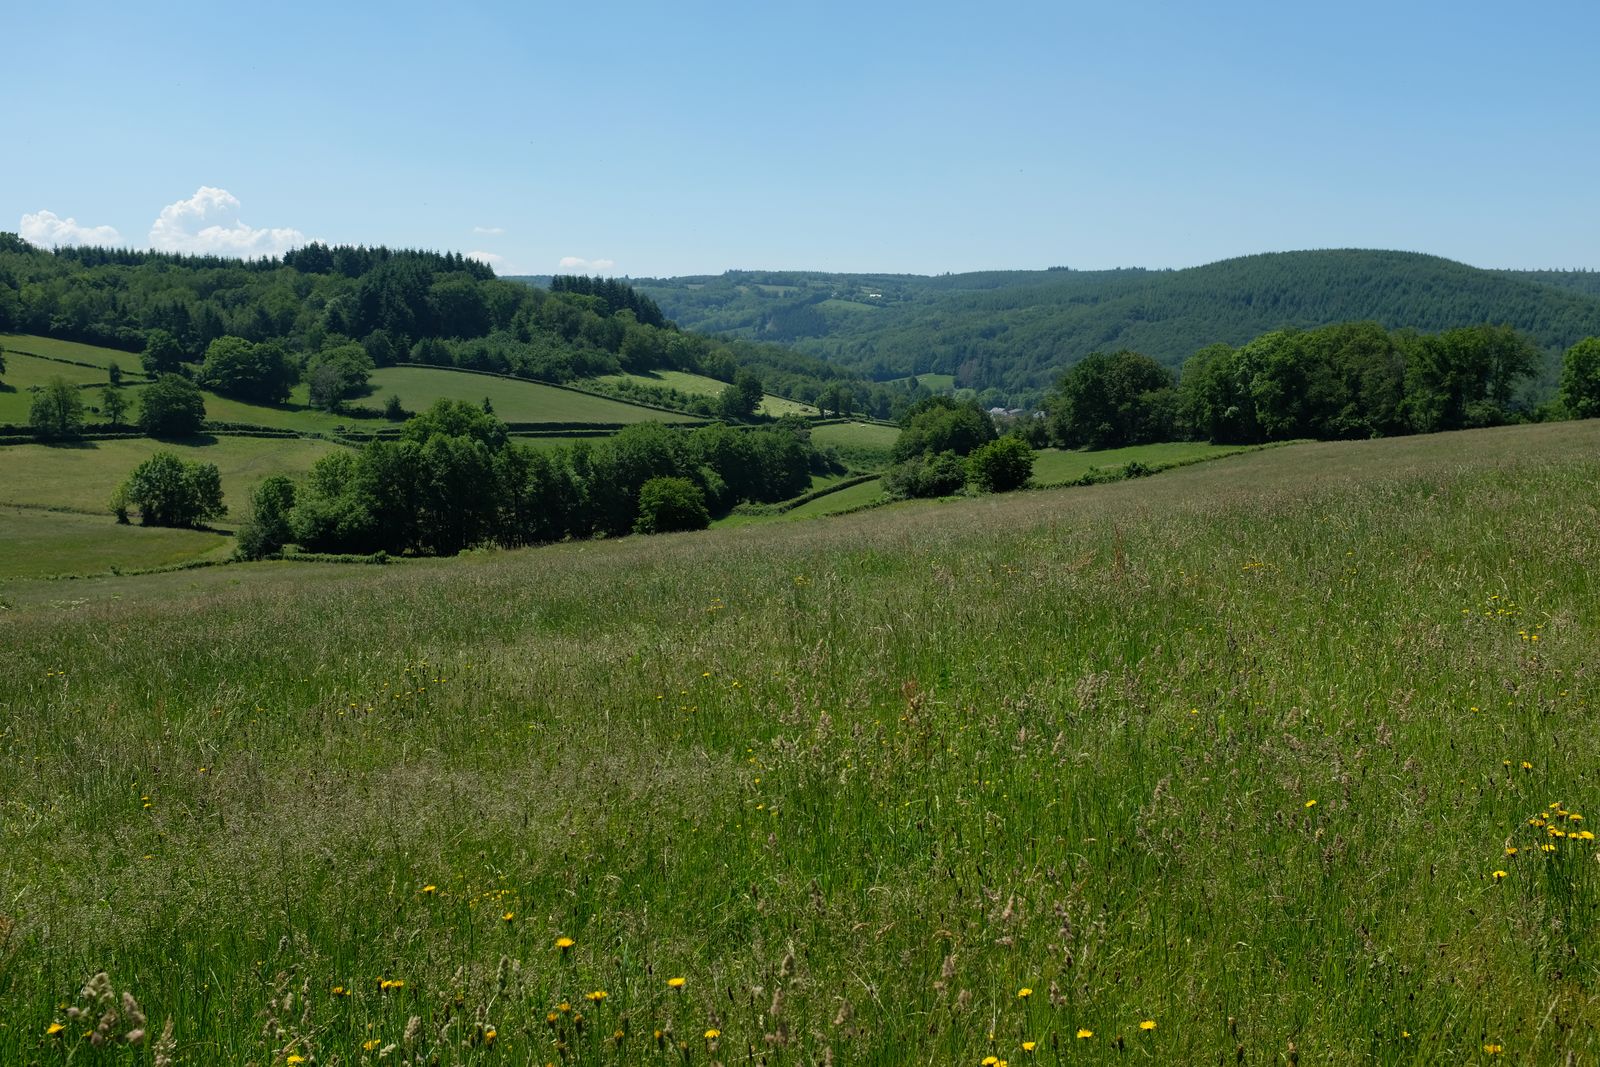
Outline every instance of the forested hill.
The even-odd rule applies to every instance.
[[[540,289],[496,277],[489,267],[459,253],[313,244],[276,258],[248,260],[89,247],[37,248],[11,233],[0,233],[0,332],[30,333],[142,353],[158,338],[177,360],[200,363],[213,343],[228,337],[273,346],[297,372],[311,372],[322,353],[357,344],[375,367],[408,362],[498,372],[557,384],[623,372],[689,371],[732,383],[741,370],[755,375],[766,391],[805,400],[846,389],[857,407],[882,416],[909,400],[906,389],[863,382],[836,366],[786,347],[737,339],[714,339],[676,327],[649,296],[616,279],[559,276]]]
[[[998,389],[1014,395],[1047,386],[1068,366],[1093,350],[1135,349],[1174,367],[1208,343],[1240,344],[1271,330],[1362,320],[1425,331],[1488,323],[1509,325],[1531,336],[1551,360],[1579,338],[1600,334],[1600,275],[1581,272],[1515,272],[1483,270],[1435,256],[1390,251],[1332,250],[1258,254],[1184,270],[1018,271],[938,276],[825,274],[798,272],[732,272],[719,276],[631,280],[670,317],[689,329],[786,343],[881,381],[914,373],[954,374],[957,386]]]

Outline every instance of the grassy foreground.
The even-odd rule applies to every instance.
[[[1595,729],[1600,422],[1261,451],[1129,482],[797,523],[369,568],[282,564],[74,584],[72,603],[0,610],[0,1063],[100,1062],[63,1007],[99,969],[143,1004],[152,1034],[171,1016],[179,1063],[856,1063],[1277,1062],[1590,1062],[1600,1055],[1600,866],[1582,814],[1600,822],[1600,740]]]

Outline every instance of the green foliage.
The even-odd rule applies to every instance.
[[[1590,337],[1574,345],[1565,353],[1560,384],[1560,397],[1566,411],[1574,418],[1592,418],[1600,416],[1600,337]]]
[[[960,456],[953,451],[947,450],[936,453],[918,453],[888,468],[884,473],[882,482],[884,491],[892,497],[903,499],[947,496],[960,492],[967,482],[968,470]]]
[[[140,394],[139,428],[146,434],[159,437],[176,437],[191,436],[198,433],[205,419],[205,401],[200,389],[186,378],[175,374],[162,374]]]
[[[741,369],[736,374],[733,382],[723,390],[718,399],[719,413],[725,418],[738,420],[750,418],[760,405],[764,396],[764,390],[760,379],[746,370]]]
[[[1168,440],[1174,435],[1177,403],[1173,375],[1156,361],[1140,354],[1124,350],[1113,354],[1093,353],[1074,365],[1061,380],[1048,402],[1051,432],[1056,443],[1064,447],[1110,448]]]
[[[680,477],[657,477],[646,481],[639,491],[638,514],[633,527],[636,533],[651,534],[707,529],[710,521],[704,490],[689,479]]]
[[[985,492],[1005,492],[1023,488],[1031,479],[1035,456],[1033,449],[1021,438],[1008,435],[979,447],[968,458],[967,466],[969,479],[978,490]]]
[[[214,463],[186,462],[171,452],[159,451],[136,467],[113,499],[113,510],[125,513],[125,507],[139,508],[141,525],[192,527],[225,514],[219,470]]]
[[[1037,398],[1068,366],[1092,352],[1125,349],[1145,353],[1172,369],[1208,343],[1238,346],[1266,332],[1372,319],[1385,328],[1434,332],[1486,322],[1507,324],[1531,338],[1549,361],[1580,338],[1600,333],[1600,273],[1486,271],[1432,256],[1369,250],[1327,250],[1247,256],[1185,270],[1039,271],[986,272],[935,277],[736,271],[719,276],[637,280],[633,283],[686,328],[757,340],[786,340],[808,355],[824,357],[849,370],[880,380],[931,372],[954,375],[957,388],[997,388],[1021,405]],[[830,307],[834,293],[868,313],[843,313]],[[804,314],[782,311],[804,305]]]
[[[272,404],[286,400],[297,378],[297,373],[280,344],[271,341],[253,342],[240,337],[226,336],[215,339],[208,347],[198,376],[200,383],[222,395],[257,403]]]
[[[165,374],[179,373],[186,356],[183,346],[175,336],[165,329],[157,327],[146,332],[144,347],[140,357],[146,375],[154,376]]]
[[[396,394],[391,394],[386,398],[383,412],[385,418],[394,421],[401,421],[410,416],[404,407],[400,397]]]
[[[1131,400],[1126,418],[1186,429],[1191,435],[1220,443],[1245,443],[1302,438],[1341,439],[1443,431],[1502,424],[1517,417],[1516,388],[1534,372],[1537,353],[1529,340],[1507,327],[1474,326],[1427,335],[1406,331],[1391,332],[1371,322],[1340,324],[1307,331],[1285,330],[1265,334],[1238,349],[1212,344],[1186,362],[1178,391],[1159,389]],[[1092,411],[1106,408],[1114,391],[1105,385],[1080,390],[1079,397],[1057,396],[1052,420],[1065,444],[1097,444],[1096,437],[1073,424],[1071,414],[1087,405]],[[1068,374],[1062,385],[1086,381],[1102,361],[1091,357]]]
[[[366,387],[370,375],[375,368],[374,361],[362,345],[352,342],[347,342],[320,349],[307,363],[305,371],[312,406],[331,411],[337,409],[342,401],[354,395]]]
[[[259,484],[251,495],[251,513],[238,531],[236,537],[236,553],[241,559],[256,560],[280,551],[293,539],[291,516],[295,500],[295,485],[287,476],[275,475],[269,477]]]
[[[109,425],[116,426],[120,425],[128,409],[128,403],[122,390],[114,386],[109,386],[101,390],[101,409]]]
[[[973,401],[958,401],[946,396],[927,397],[911,407],[902,419],[902,431],[894,446],[893,460],[902,462],[915,456],[951,452],[957,456],[966,456],[981,445],[998,437],[992,418]]]
[[[58,440],[78,436],[84,425],[85,413],[80,390],[60,377],[53,377],[35,393],[30,405],[30,427],[35,436],[42,440]]]

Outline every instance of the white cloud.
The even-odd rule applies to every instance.
[[[573,256],[565,256],[559,262],[559,268],[564,271],[573,271],[603,273],[612,270],[616,264],[613,260],[604,258],[594,259],[589,259]]]
[[[503,227],[493,226],[495,227],[473,226],[473,233],[481,235],[497,236],[502,235],[506,232]]]
[[[116,246],[121,244],[122,238],[115,228],[107,225],[95,226],[82,226],[72,217],[62,219],[49,210],[42,210],[36,213],[22,214],[18,234],[24,239],[37,246],[48,247],[67,245],[91,245]]]
[[[472,251],[465,254],[467,258],[475,259],[488,265],[498,274],[513,273],[513,269],[506,257],[496,253],[484,251]]]
[[[152,225],[149,236],[150,247],[158,250],[196,254],[211,254],[249,258],[273,256],[308,243],[307,237],[298,230],[290,228],[252,228],[238,218],[239,200],[225,189],[203,186],[190,198],[166,206]]]

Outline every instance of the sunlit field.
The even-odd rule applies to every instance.
[[[1600,872],[1596,651],[1600,421],[1258,451],[1116,484],[898,507],[837,518],[367,567],[273,563],[122,579],[0,584],[0,1063],[148,1062],[169,1019],[175,1063],[472,1064],[1586,1063],[1600,1057]],[[136,1049],[93,1047],[105,989],[133,996],[149,1038]]]

